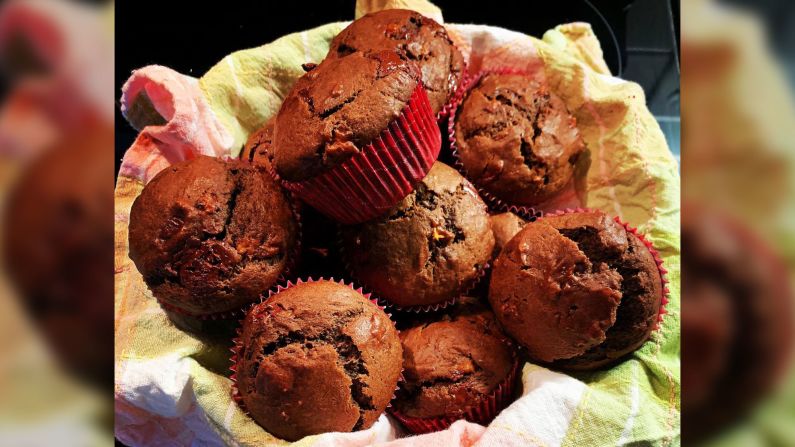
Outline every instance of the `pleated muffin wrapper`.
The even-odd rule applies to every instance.
[[[400,115],[389,124],[374,141],[365,146],[361,151],[342,163],[308,180],[294,182],[281,179],[283,185],[304,201],[331,219],[344,224],[362,223],[384,213],[410,193],[416,184],[426,175],[437,158],[441,147],[441,132],[431,108],[425,89],[419,83]]]
[[[475,186],[479,193],[493,213],[511,212],[526,220],[531,222],[542,216],[544,210],[551,210],[564,209],[571,206],[579,206],[581,202],[577,196],[574,178],[556,195],[534,206],[528,206],[510,203],[496,196],[480,186],[467,172],[461,160],[456,137],[455,126],[459,109],[470,90],[476,86],[484,76],[491,74],[515,74],[533,77],[533,75],[525,71],[512,68],[500,68],[482,71],[478,73],[467,77],[466,81],[449,106],[447,126],[447,134],[454,167]]]
[[[352,282],[347,282],[343,279],[337,280],[332,277],[328,278],[320,277],[316,279],[312,277],[304,279],[300,278],[295,281],[288,280],[272,288],[268,291],[267,296],[262,297],[259,302],[250,304],[239,320],[232,343],[229,369],[231,372],[230,378],[232,382],[231,391],[232,398],[238,405],[245,414],[251,417],[250,413],[246,407],[238,388],[237,383],[237,364],[242,344],[241,338],[243,325],[246,314],[256,306],[268,301],[271,297],[289,288],[305,283],[310,283],[320,281],[325,281],[334,282],[347,287],[361,294],[385,312],[394,326],[395,323],[391,313],[387,312],[387,309],[379,303],[378,299],[374,298],[371,293],[364,291],[362,287],[358,287]],[[403,369],[401,364],[401,372],[389,403],[387,405],[388,410],[395,398],[396,393],[404,379]],[[395,329],[399,336],[400,331],[395,326]]]
[[[476,275],[465,286],[462,291],[443,301],[436,303],[426,305],[406,306],[400,306],[378,295],[374,298],[379,306],[383,308],[387,308],[396,312],[405,313],[413,313],[417,314],[421,313],[436,312],[447,308],[453,305],[462,297],[468,296],[470,292],[476,288],[486,275],[492,265],[488,261],[477,268]],[[373,289],[357,277],[350,261],[350,256],[345,249],[345,245],[343,242],[341,232],[338,227],[337,240],[337,244],[344,266],[344,271],[351,277],[362,283],[365,290],[371,290]]]
[[[444,430],[457,421],[462,419],[485,426],[490,422],[506,407],[512,402],[520,366],[519,357],[515,355],[513,365],[509,373],[495,388],[491,393],[476,404],[465,408],[460,415],[429,418],[420,418],[412,417],[402,413],[393,406],[387,410],[394,417],[412,434],[424,434]]]
[[[667,271],[663,265],[663,261],[659,253],[645,236],[634,227],[623,221],[617,217],[613,217],[613,220],[620,225],[629,233],[637,237],[648,250],[652,256],[657,267],[660,276],[662,295],[658,317],[653,330],[658,330],[666,312],[666,307],[669,301],[669,297],[670,291],[668,286]],[[593,212],[602,212],[598,210],[587,208],[569,208],[545,214],[538,220],[543,220],[543,217],[569,214]]]
[[[446,126],[448,118],[452,115],[451,111],[455,108],[456,104],[461,101],[462,97],[466,92],[472,75],[469,74],[468,65],[465,61],[462,68],[462,74],[459,82],[455,90],[448,101],[437,114],[437,120],[439,124]]]
[[[195,330],[199,330],[210,321],[231,321],[240,320],[245,314],[252,304],[250,303],[245,304],[240,308],[222,312],[206,314],[196,314],[156,299],[161,308],[168,313],[170,317],[175,317],[178,321],[179,325],[186,329]],[[288,199],[296,224],[296,243],[288,256],[288,261],[284,269],[274,284],[281,284],[288,280],[297,269],[300,262],[303,234],[303,227],[301,210],[301,206],[296,197],[289,190],[283,190]],[[176,319],[172,318],[172,322]]]

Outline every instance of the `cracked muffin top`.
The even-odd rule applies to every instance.
[[[243,321],[236,371],[238,391],[247,410],[254,419],[269,432],[283,439],[295,441],[305,436],[327,432],[348,432],[369,428],[386,408],[394,393],[401,371],[402,352],[397,332],[391,320],[381,309],[360,293],[347,286],[334,282],[322,280],[298,284],[282,291],[250,310]]]
[[[424,418],[462,415],[465,409],[488,399],[498,385],[507,378],[513,367],[514,361],[513,346],[501,330],[492,312],[473,298],[465,298],[455,305],[449,313],[435,315],[435,320],[427,318],[418,319],[417,323],[399,334],[403,349],[404,380],[401,384],[393,404],[397,410],[409,417]]]
[[[273,157],[272,144],[273,146],[273,135],[275,120],[276,119],[272,118],[267,121],[258,129],[251,134],[240,153],[239,158],[253,163],[262,164],[267,169],[271,169]]]
[[[398,52],[402,57],[416,62],[422,73],[422,82],[428,94],[433,112],[437,114],[448,101],[460,84],[464,69],[464,59],[449,37],[444,27],[433,20],[413,11],[401,9],[388,9],[368,14],[354,21],[338,34],[332,41],[327,55],[329,59],[344,57],[357,51],[389,50]]]
[[[575,118],[569,114],[563,101],[531,78],[518,74],[487,74],[466,95],[456,114],[455,131],[458,156],[470,180],[481,188],[509,204],[535,205],[553,198],[573,181],[576,164],[585,147],[577,128]]]
[[[593,369],[609,364],[640,347],[647,339],[656,325],[662,298],[662,280],[652,254],[638,238],[608,216],[598,211],[586,211],[545,217],[527,225],[506,245],[494,265],[488,297],[495,313],[505,329],[513,338],[526,347],[532,358],[545,362],[557,361],[555,366],[566,369]]]
[[[354,275],[380,297],[399,307],[423,306],[443,303],[467,291],[479,278],[483,268],[489,261],[495,243],[485,205],[471,184],[456,171],[443,163],[436,162],[427,175],[416,187],[414,191],[383,216],[359,225],[341,228],[342,240],[346,258]]]
[[[327,59],[299,78],[285,99],[276,118],[274,133],[274,166],[279,175],[287,181],[304,181],[334,167],[358,153],[376,138],[403,110],[419,82],[419,71],[414,63],[403,59],[397,53],[386,51],[366,53],[355,53],[340,59]]]
[[[286,195],[263,167],[239,160],[225,161],[204,155],[165,168],[147,184],[132,206],[129,227],[130,256],[156,298],[191,315],[205,315],[235,310],[257,299],[262,292],[268,290],[284,272],[297,243],[297,225]]]

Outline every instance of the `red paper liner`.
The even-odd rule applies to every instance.
[[[328,217],[343,224],[353,224],[366,221],[385,213],[412,191],[416,183],[425,177],[438,156],[441,146],[441,133],[424,88],[418,84],[402,113],[385,128],[376,140],[364,147],[362,151],[339,165],[305,181],[292,182],[282,179],[282,184],[306,202]]]
[[[528,222],[533,222],[543,216],[543,212],[534,208],[518,206],[512,205],[502,204],[497,207],[496,206],[497,210],[491,209],[492,213],[497,213],[510,212],[520,217]]]
[[[462,419],[483,425],[487,425],[501,411],[512,402],[516,379],[519,368],[519,360],[515,359],[514,364],[508,375],[495,389],[488,397],[477,404],[465,409],[462,415],[456,416],[448,416],[433,418],[415,418],[403,414],[393,407],[389,409],[389,413],[397,419],[409,431],[414,434],[421,434],[439,431],[446,429],[455,422]]]
[[[250,304],[240,320],[232,342],[230,362],[230,368],[231,373],[230,378],[232,382],[231,391],[232,398],[246,415],[250,416],[237,386],[237,363],[242,345],[241,339],[243,323],[246,315],[256,306],[265,302],[273,296],[287,289],[301,284],[322,281],[334,282],[349,287],[353,290],[361,294],[382,310],[390,319],[394,323],[392,319],[392,314],[387,311],[384,306],[380,305],[377,299],[372,297],[370,293],[364,291],[362,287],[356,287],[353,282],[346,283],[344,279],[336,280],[333,277],[329,278],[319,277],[317,279],[310,277],[305,279],[299,278],[294,282],[290,280],[269,289],[267,295],[260,298],[259,302]],[[391,399],[386,408],[390,407],[400,383],[404,380],[403,373],[403,368],[401,372]],[[395,327],[396,332],[399,336],[400,331]]]
[[[664,316],[667,312],[666,307],[669,301],[669,297],[670,291],[668,287],[667,270],[663,265],[663,261],[658,251],[654,248],[652,243],[641,233],[636,228],[631,226],[617,217],[614,217],[614,221],[623,226],[627,232],[638,238],[649,251],[653,258],[658,269],[661,281],[661,286],[662,294],[660,307],[656,324],[653,330],[657,330],[662,322]],[[568,208],[563,210],[559,210],[551,213],[547,213],[544,217],[576,213],[599,212],[604,212],[588,208]]]
[[[299,204],[290,191],[285,191],[296,223],[296,242],[285,266],[282,272],[275,282],[275,284],[282,283],[289,278],[297,266],[300,258],[303,234],[302,233],[302,217]],[[240,319],[245,314],[245,310],[251,306],[251,303],[244,304],[241,308],[232,310],[208,314],[195,314],[186,310],[164,302],[156,297],[157,302],[165,311],[182,315],[200,320],[223,320]]]
[[[399,312],[406,313],[419,313],[436,312],[447,308],[453,305],[462,297],[468,296],[471,291],[476,288],[485,276],[491,264],[487,262],[478,269],[475,277],[471,280],[469,285],[464,290],[453,297],[442,302],[428,305],[408,306],[400,306],[392,303],[385,298],[380,297],[376,298],[381,305]]]
[[[466,296],[483,280],[491,264],[488,262],[481,266],[469,285],[463,291],[452,297],[442,302],[427,305],[405,306],[400,306],[391,302],[387,299],[379,296],[375,297],[379,306],[403,313],[420,313],[435,312],[449,307],[455,304],[459,298]],[[337,245],[344,265],[344,269],[351,277],[361,281],[366,291],[371,289],[364,281],[360,280],[354,271],[347,254],[345,248],[341,235],[338,230]]]
[[[470,180],[477,189],[479,194],[494,212],[503,212],[510,211],[529,221],[533,221],[542,215],[540,209],[543,203],[534,207],[512,204],[505,201],[479,186],[476,182],[472,181],[460,159],[455,131],[456,114],[467,93],[487,74],[517,74],[532,77],[530,73],[525,71],[511,68],[503,68],[483,71],[468,77],[466,85],[462,86],[461,92],[457,96],[455,101],[450,103],[449,112],[449,117],[447,125],[448,139],[454,167],[465,177]],[[544,203],[554,203],[560,198],[554,197],[545,201]],[[573,188],[573,184],[567,188]]]

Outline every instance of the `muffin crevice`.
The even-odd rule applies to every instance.
[[[237,199],[243,189],[242,183],[239,175],[239,171],[235,170],[231,170],[229,174],[233,176],[232,180],[234,185],[231,191],[227,203],[227,213],[223,227],[219,233],[213,237],[217,240],[221,241],[225,240],[229,231],[228,231],[233,219],[235,210],[237,206]],[[229,234],[230,238],[231,246],[239,255],[239,252],[235,246],[234,235]]]
[[[318,115],[320,118],[325,119],[336,113],[340,111],[347,105],[353,102],[364,89],[359,89],[350,96],[341,102],[322,111]]]

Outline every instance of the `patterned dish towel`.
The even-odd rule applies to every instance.
[[[330,433],[308,437],[295,444],[303,446],[360,446],[384,443],[397,446],[526,446],[587,446],[633,444],[680,445],[680,294],[679,169],[654,118],[646,107],[644,92],[638,85],[611,76],[589,24],[571,23],[552,28],[540,39],[490,26],[446,24],[446,28],[468,61],[470,71],[507,66],[531,71],[543,76],[576,116],[581,132],[591,152],[591,166],[587,176],[587,205],[623,219],[645,233],[662,255],[670,283],[670,300],[665,318],[650,340],[627,360],[609,370],[565,375],[528,363],[522,370],[522,396],[486,427],[462,421],[441,432],[403,439],[399,424],[384,414],[371,429],[355,433]],[[126,117],[141,133],[125,157],[116,190],[116,294],[115,298],[116,376],[115,388],[116,436],[129,445],[230,445],[255,446],[287,444],[264,431],[232,402],[228,374],[228,346],[204,341],[175,328],[160,309],[128,256],[127,226],[131,204],[147,180],[169,163],[200,154],[236,156],[249,134],[276,111],[295,80],[302,74],[301,63],[322,61],[332,38],[347,24],[335,23],[283,37],[267,45],[230,54],[198,80],[155,65],[136,71],[124,87],[121,103]],[[416,0],[370,1],[358,1],[355,16],[390,7],[412,8],[441,21],[441,13],[432,3]]]

